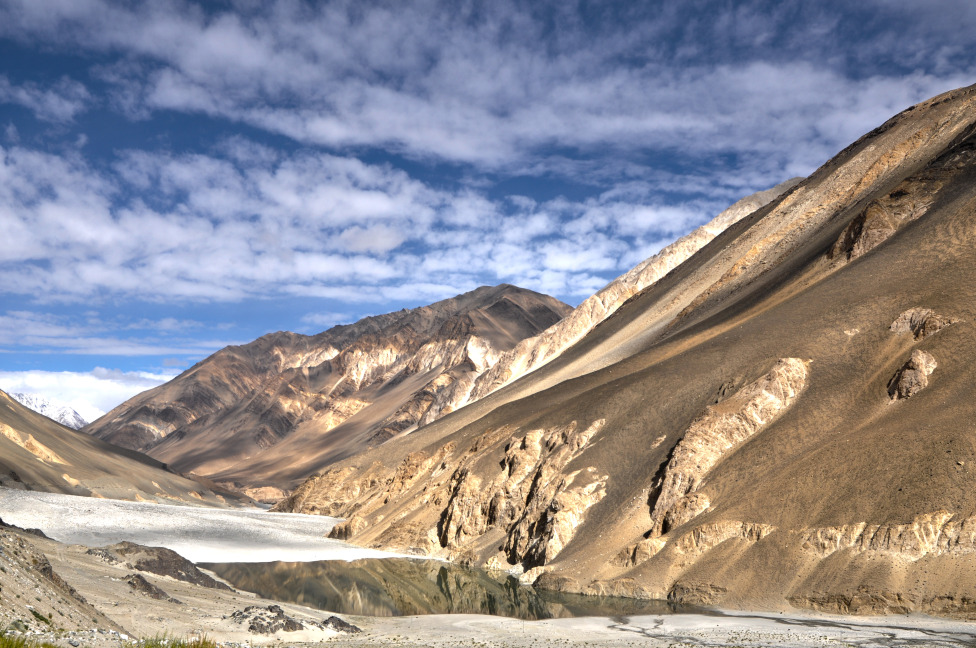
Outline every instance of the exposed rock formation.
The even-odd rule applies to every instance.
[[[259,634],[271,635],[280,631],[291,632],[303,630],[304,626],[301,622],[285,614],[284,610],[279,605],[271,605],[264,608],[257,606],[249,606],[242,610],[235,611],[231,617],[238,623],[247,624],[249,632]]]
[[[89,433],[119,445],[143,451],[182,471],[192,471],[248,490],[254,496],[273,494],[263,487],[285,488],[336,460],[410,431],[452,411],[465,399],[475,379],[523,339],[551,326],[571,309],[553,298],[511,286],[487,287],[422,308],[366,318],[352,325],[338,326],[312,337],[288,333],[270,334],[250,344],[221,350],[170,382],[131,399],[84,429]]]
[[[911,334],[915,340],[921,340],[928,336],[933,334],[954,323],[952,319],[935,313],[932,309],[924,308],[912,308],[901,313],[888,329],[897,334]]]
[[[934,357],[930,354],[916,348],[908,360],[898,371],[889,383],[888,392],[892,401],[909,398],[928,386],[930,376],[938,365]]]
[[[943,95],[908,109],[851,145],[790,191],[732,224],[689,258],[626,300],[613,314],[544,362],[493,368],[504,387],[414,432],[339,463],[297,489],[281,509],[338,514],[356,521],[352,541],[419,551],[516,571],[546,587],[589,593],[630,594],[690,603],[781,608],[790,604],[838,611],[976,613],[974,531],[976,450],[971,370],[976,363],[976,267],[972,256],[976,238],[976,90],[974,86]]]
[[[180,601],[170,596],[160,588],[146,580],[141,574],[131,574],[125,578],[125,582],[135,591],[155,600],[161,600],[176,604],[182,604]]]
[[[653,525],[650,534],[657,537],[694,518],[710,506],[707,496],[695,492],[714,466],[731,450],[770,424],[791,406],[806,382],[807,370],[804,362],[796,358],[787,358],[778,361],[768,373],[717,405],[708,407],[705,413],[694,422],[673,450],[657,488],[658,494],[651,515]]]
[[[200,570],[192,563],[170,549],[159,547],[148,547],[129,542],[123,542],[106,547],[88,550],[89,554],[98,556],[110,562],[123,563],[129,568],[164,576],[212,589],[230,589],[225,585]]]

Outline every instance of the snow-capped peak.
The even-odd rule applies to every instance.
[[[85,426],[88,422],[71,407],[51,400],[37,394],[23,393],[11,393],[10,396],[28,408],[49,418],[67,427],[77,430]]]

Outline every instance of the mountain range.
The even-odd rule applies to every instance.
[[[127,401],[85,428],[85,432],[115,444],[144,452],[181,471],[199,473],[262,498],[274,499],[326,465],[416,429],[465,403],[475,382],[505,352],[561,319],[571,309],[556,299],[509,285],[486,287],[424,307],[371,317],[312,336],[284,332],[272,333],[244,346],[225,348],[169,382]]]
[[[96,497],[216,506],[242,502],[247,500],[236,493],[221,489],[200,479],[191,479],[170,470],[163,464],[140,453],[114,446],[67,427],[27,407],[6,393],[0,390],[0,487],[24,490],[35,490]]]

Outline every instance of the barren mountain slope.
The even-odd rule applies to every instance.
[[[224,493],[217,494],[202,484],[173,473],[162,464],[140,453],[114,446],[66,427],[29,409],[0,390],[0,487],[33,490],[109,498],[219,505],[225,504]]]
[[[361,543],[420,550],[471,562],[530,570],[524,577],[544,586],[586,592],[614,592],[730,606],[807,607],[856,612],[918,611],[976,613],[976,401],[971,396],[976,349],[976,97],[975,86],[934,98],[901,113],[845,150],[787,194],[730,227],[675,270],[640,293],[570,349],[516,382],[407,436],[348,460],[304,484],[279,508],[349,517],[338,531]]]
[[[223,481],[251,487],[289,487],[330,462],[412,430],[421,420],[449,412],[453,405],[442,395],[455,390],[467,393],[475,378],[518,342],[552,325],[571,309],[551,297],[507,285],[487,287],[425,307],[367,318],[353,325],[336,327],[316,336],[276,332],[247,345],[223,349],[166,384],[131,399],[85,429],[99,438],[142,450],[182,471],[193,471]]]
[[[693,255],[728,227],[775,199],[800,182],[803,178],[793,178],[770,189],[756,193],[741,199],[707,223],[687,234],[613,281],[582,303],[569,315],[538,335],[522,341],[513,349],[505,353],[490,369],[479,376],[465,402],[477,400],[541,366],[581,339],[591,330],[621,307],[629,298],[660,279]]]

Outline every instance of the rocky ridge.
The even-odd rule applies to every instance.
[[[146,452],[182,471],[191,471],[259,493],[275,498],[285,488],[330,462],[406,433],[453,410],[458,404],[455,394],[468,393],[475,379],[524,338],[545,330],[571,309],[553,298],[511,286],[487,287],[425,307],[367,318],[349,326],[338,326],[316,336],[281,333],[270,334],[250,344],[221,350],[170,382],[131,399],[84,429],[93,436]]]
[[[711,605],[784,608],[789,605],[836,611],[974,613],[976,565],[971,528],[976,502],[972,485],[976,446],[970,424],[976,409],[968,391],[970,368],[976,361],[973,216],[976,211],[976,91],[975,86],[948,93],[908,109],[857,141],[791,190],[731,225],[679,266],[638,292],[579,340],[521,378],[415,433],[341,462],[301,485],[279,509],[346,516],[345,533],[356,543],[405,549],[511,571],[542,587],[594,594],[623,594]]]
[[[541,366],[581,339],[598,324],[608,318],[629,299],[663,277],[698,251],[731,225],[772,201],[798,184],[803,178],[792,178],[769,189],[752,194],[738,201],[708,222],[670,244],[656,254],[637,265],[585,300],[565,318],[540,334],[522,341],[513,349],[503,354],[491,368],[480,375],[474,383],[470,393],[457,402],[478,400]]]

